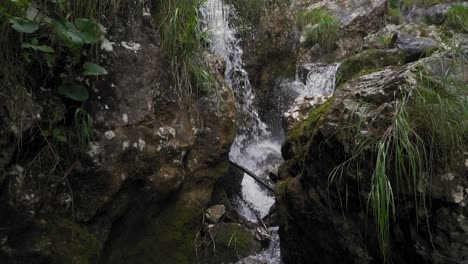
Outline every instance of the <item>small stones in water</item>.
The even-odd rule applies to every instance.
[[[205,213],[205,216],[208,221],[212,223],[218,223],[224,215],[226,211],[224,205],[214,205],[207,209]]]

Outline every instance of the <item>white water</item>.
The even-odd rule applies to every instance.
[[[220,0],[208,0],[202,11],[205,19],[206,27],[211,30],[212,38],[212,50],[222,57],[226,63],[226,70],[225,75],[226,81],[232,88],[236,98],[239,115],[238,129],[236,138],[230,150],[230,159],[250,170],[267,181],[269,172],[277,173],[278,167],[283,161],[281,153],[281,148],[283,133],[271,133],[269,127],[262,121],[254,104],[254,94],[247,73],[244,68],[242,57],[243,51],[237,38],[235,28],[231,27],[228,20],[230,15],[235,15],[231,7]],[[299,95],[319,96],[331,94],[334,89],[336,65],[331,66],[311,64],[298,67],[298,72],[296,80],[288,85],[281,87]],[[273,194],[260,185],[248,175],[244,175],[242,183],[242,193],[236,204],[238,212],[250,221],[255,222],[267,215],[274,202]],[[279,238],[276,228],[269,228],[272,235],[270,246],[264,251],[257,255],[249,257],[238,262],[238,264],[248,263],[281,264]],[[274,121],[273,127],[281,129],[281,117]],[[286,99],[280,96],[275,96],[274,100]],[[301,74],[307,77],[301,79]]]
[[[309,64],[304,64],[297,67],[296,79],[291,87],[300,95],[311,96],[317,97],[322,96],[326,96],[330,95],[334,92],[336,80],[336,72],[339,65],[337,64],[332,64],[332,65],[316,63]]]
[[[223,3],[219,0],[209,0],[205,5],[203,12],[207,26],[211,31],[212,37],[212,49],[219,55],[223,57],[226,63],[226,81],[232,88],[236,98],[240,119],[238,123],[238,132],[230,152],[230,159],[245,167],[261,177],[267,178],[266,170],[269,169],[274,172],[282,160],[280,151],[281,141],[272,139],[267,126],[259,117],[258,111],[254,105],[254,95],[247,73],[244,68],[242,57],[243,51],[236,36],[236,30],[229,25],[228,19],[229,15],[234,14],[229,5]],[[253,222],[258,222],[257,217],[263,217],[267,215],[270,208],[274,203],[274,199],[273,195],[269,193],[249,176],[244,175],[242,186],[242,199],[239,199],[238,204],[239,210],[242,215]],[[275,165],[267,161],[269,158],[279,162]]]

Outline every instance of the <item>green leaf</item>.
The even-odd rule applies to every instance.
[[[79,30],[77,29],[75,25],[65,20],[64,21],[60,21],[54,20],[55,31],[56,31],[58,37],[67,43],[82,46],[84,43],[82,39],[81,39]]]
[[[53,139],[59,142],[67,143],[67,138],[64,130],[60,128],[55,128],[53,132]]]
[[[93,63],[86,62],[83,66],[84,71],[83,76],[95,76],[104,75],[108,73],[105,69],[98,65]]]
[[[9,19],[9,20],[12,25],[12,28],[21,33],[32,33],[38,30],[39,27],[38,24],[30,20],[18,17],[13,17]]]
[[[74,84],[76,85],[66,86],[62,86],[58,87],[58,93],[64,96],[65,97],[72,99],[76,101],[83,101],[87,100],[89,96],[88,91],[84,86]]]
[[[64,0],[49,0],[49,2],[60,4],[66,1]]]
[[[30,0],[11,0],[9,1],[15,5],[20,6],[25,6],[30,4]]]
[[[23,48],[29,48],[37,51],[41,51],[47,53],[54,53],[55,51],[52,47],[44,45],[39,46],[30,44],[29,43],[25,43],[20,46]]]
[[[89,19],[80,18],[75,21],[76,28],[80,31],[79,34],[81,38],[85,43],[89,44],[93,44],[99,42],[104,33],[100,24],[93,21]]]

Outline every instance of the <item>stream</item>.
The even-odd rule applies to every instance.
[[[225,60],[226,66],[225,76],[227,84],[232,87],[237,103],[238,112],[241,117],[238,123],[238,129],[236,138],[230,150],[230,160],[243,166],[254,173],[266,182],[270,181],[268,176],[270,172],[277,174],[278,168],[283,161],[281,153],[281,146],[284,140],[284,133],[282,127],[282,114],[293,108],[293,103],[298,101],[301,97],[330,95],[334,91],[336,65],[309,64],[298,66],[295,80],[277,79],[277,87],[273,87],[274,93],[269,104],[273,109],[261,109],[273,112],[273,117],[268,120],[262,120],[254,103],[255,96],[243,63],[243,51],[240,45],[240,41],[236,36],[236,28],[229,23],[229,17],[236,16],[235,9],[219,0],[208,0],[202,10],[206,26],[211,31],[211,49]],[[268,214],[275,201],[274,194],[259,184],[252,178],[245,174],[242,181],[241,195],[234,201],[234,206],[240,214],[248,220],[256,223]],[[271,238],[270,246],[259,254],[242,259],[237,263],[257,263],[280,264],[281,260],[278,227],[269,227]]]

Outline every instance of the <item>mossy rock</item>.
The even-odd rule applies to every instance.
[[[305,120],[301,121],[293,126],[288,133],[287,141],[282,145],[282,154],[284,158],[288,159],[301,151],[307,145],[309,141],[313,139],[315,133],[320,126],[320,121],[329,111],[332,104],[334,100],[334,97],[331,97],[321,105],[315,107],[309,114]]]
[[[214,264],[235,262],[242,258],[258,253],[262,250],[262,246],[260,242],[255,239],[255,234],[250,230],[240,224],[232,223],[221,223],[209,231],[214,239],[214,245],[210,248],[212,256],[208,257],[208,263]]]
[[[204,210],[210,201],[215,184],[218,178],[222,175],[227,173],[229,166],[228,160],[224,160],[209,167],[196,171],[189,175],[179,191],[175,193],[167,200],[161,202],[161,212],[150,218],[147,222],[142,224],[138,231],[128,237],[124,248],[120,247],[111,249],[108,255],[103,257],[102,263],[119,263],[123,259],[128,263],[136,264],[159,263],[164,264],[168,263],[183,264],[199,263],[197,254],[201,241],[201,236],[200,232],[203,224],[203,220]],[[155,212],[140,212],[143,214],[150,214]]]
[[[389,50],[385,50],[369,49],[355,55],[345,60],[339,67],[336,74],[337,80],[337,86],[341,85],[349,80],[367,73],[373,72],[382,68],[390,66],[400,66],[405,64],[405,55],[402,51],[394,49]]]
[[[100,246],[98,240],[90,233],[85,229],[70,220],[58,217],[50,217],[39,220],[31,226],[27,232],[23,233],[19,237],[12,238],[11,242],[14,247],[18,249],[18,255],[7,256],[7,263],[40,263],[61,264],[65,263],[86,264],[92,264],[96,263],[100,252]],[[16,244],[17,241],[23,241],[20,245]]]

